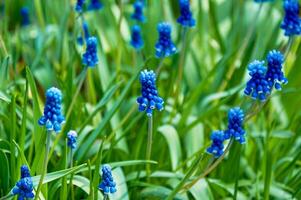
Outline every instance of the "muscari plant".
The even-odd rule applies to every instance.
[[[190,183],[188,180],[189,176],[187,176],[180,182],[169,196],[168,199],[172,199],[180,189],[190,189],[199,179],[204,177],[213,170],[229,150],[233,142],[236,141],[241,144],[246,144],[246,133],[243,127],[251,115],[250,110],[239,107],[234,107],[228,111],[228,124],[226,129],[213,131],[210,138],[213,143],[207,148],[206,152],[213,155],[213,161],[201,176],[194,178]],[[247,82],[244,90],[245,98],[250,96],[253,102],[260,100],[262,104],[267,102],[271,95],[274,88],[277,90],[282,90],[282,84],[287,84],[288,81],[284,74],[283,65],[285,61],[285,56],[279,50],[273,50],[267,53],[266,61],[255,60],[248,65],[248,69],[250,78]],[[62,129],[62,124],[66,121],[62,113],[62,94],[59,89],[52,87],[46,91],[46,101],[43,114],[38,123],[47,129],[46,146],[44,160],[44,165],[35,196],[39,196],[43,182],[43,178],[47,172],[47,167],[49,148],[52,132],[59,133]],[[164,100],[159,96],[156,84],[157,77],[154,71],[150,70],[144,70],[140,72],[139,80],[141,85],[141,96],[137,97],[138,111],[145,112],[148,118],[148,139],[146,160],[150,160],[151,156],[151,152],[153,128],[153,120],[154,110],[162,111],[164,108]],[[285,16],[281,25],[285,35],[290,37],[301,34],[301,21],[299,15],[299,5],[297,1],[291,0],[285,0],[284,3]],[[156,53],[156,57],[161,59],[175,54],[177,51],[176,45],[171,41],[171,25],[164,22],[158,25],[157,29],[159,34],[159,38],[155,47]],[[82,39],[86,49],[82,56],[82,64],[86,67],[94,67],[98,64],[97,45],[97,38],[89,35],[87,25],[83,22],[84,39]],[[21,168],[21,178],[12,190],[10,196],[14,195],[18,195],[18,199],[33,198],[33,185],[28,167],[23,165]],[[109,199],[109,194],[117,191],[110,165],[102,165],[102,180],[98,187],[103,194],[105,199]],[[176,21],[185,29],[196,26],[196,21],[193,19],[189,0],[179,0],[179,4],[181,15]],[[132,29],[132,36],[131,45],[138,50],[144,45],[141,35],[141,28],[136,24]],[[131,18],[141,22],[146,22],[142,13],[144,3],[138,1],[134,4],[135,12]],[[77,134],[74,130],[67,133],[67,145],[71,148],[71,152],[77,147],[76,142]],[[87,9],[94,10],[100,9],[103,5],[98,1],[91,1]],[[78,0],[74,10],[82,14],[85,1]],[[255,2],[263,3],[268,1],[262,0],[255,0]],[[72,109],[72,105],[67,114],[67,119]],[[148,176],[151,168],[147,168]],[[180,53],[184,52],[183,48]]]

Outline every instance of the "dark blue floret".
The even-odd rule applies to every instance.
[[[34,198],[33,188],[34,190],[32,179],[31,177],[28,169],[27,166],[23,165],[21,168],[21,178],[16,184],[12,190],[12,194],[14,195],[18,195],[18,200],[23,200],[27,198]]]
[[[179,0],[180,10],[181,15],[180,16],[177,20],[177,22],[181,24],[182,26],[187,27],[194,27],[196,23],[194,17],[193,19],[192,13],[190,8],[190,4],[189,0]]]
[[[286,79],[282,70],[283,67],[284,57],[280,51],[273,50],[269,52],[267,58],[268,65],[268,69],[266,75],[266,80],[268,81],[269,85],[270,89],[271,88],[275,87],[276,90],[281,90],[281,84],[287,84],[288,82],[288,80]]]
[[[61,130],[61,124],[65,122],[65,119],[61,112],[62,96],[61,92],[58,88],[52,87],[46,91],[46,102],[43,115],[38,121],[39,125],[44,126],[45,126],[48,131],[54,130],[58,134]]]
[[[157,28],[159,35],[159,39],[155,46],[156,52],[156,56],[157,58],[168,57],[176,53],[177,50],[175,45],[174,44],[171,39],[171,31],[172,29],[170,24],[165,22],[161,22],[163,23],[159,23]]]
[[[30,10],[26,7],[22,7],[20,11],[22,19],[21,24],[22,26],[26,26],[30,24],[29,11]]]
[[[98,0],[91,0],[89,6],[88,5],[88,10],[98,10],[102,8],[103,6],[103,4]]]
[[[207,148],[207,152],[214,155],[217,158],[221,156],[224,152],[224,147],[223,143],[225,139],[224,138],[224,131],[219,131],[213,131],[210,138],[212,141],[211,147]]]
[[[67,144],[71,149],[75,149],[77,145],[76,142],[77,144],[77,135],[76,131],[72,130],[70,130],[67,134]]]
[[[85,0],[77,0],[76,7],[75,5],[75,10],[80,13],[83,11],[83,6],[85,2]]]
[[[252,78],[248,81],[245,89],[244,92],[245,95],[250,96],[255,99],[258,99],[262,101],[266,100],[267,95],[270,94],[271,90],[270,86],[269,86],[268,82],[265,77],[266,72],[267,68],[264,65],[264,63],[265,62],[256,60],[251,63],[250,63],[248,67],[250,77]]]
[[[300,6],[298,0],[284,0],[283,6],[285,11],[285,15],[281,25],[281,27],[285,32],[285,34],[286,36],[299,35],[301,34],[301,20],[299,16],[300,10]]]
[[[143,2],[138,0],[138,2],[137,0],[134,4],[134,12],[131,16],[131,18],[136,20],[140,22],[145,22],[146,19],[143,13],[144,5],[144,3]]]
[[[131,42],[130,42],[133,47],[138,50],[142,48],[144,44],[141,34],[141,30],[140,26],[136,25],[134,25],[131,30],[132,31],[131,38]]]
[[[238,107],[237,107],[230,109],[230,111],[228,113],[228,127],[226,131],[225,132],[225,139],[228,139],[232,137],[236,140],[243,144],[245,143],[245,131],[242,126],[243,126],[244,117],[244,113],[242,109]]]
[[[152,70],[150,71],[145,70],[140,73],[140,81],[142,88],[141,90],[142,96],[141,96],[137,98],[137,102],[139,106],[139,111],[141,112],[146,111],[148,117],[151,117],[154,109],[161,111],[164,109],[164,102],[162,98],[158,95],[158,92],[156,86],[156,77],[155,73]]]
[[[83,54],[82,61],[83,64],[90,67],[94,67],[98,63],[97,46],[97,41],[96,37],[89,37],[87,41],[87,45],[86,52]]]
[[[109,165],[103,165],[102,170],[102,181],[100,185],[99,184],[99,189],[105,194],[114,193],[118,190],[116,188],[116,183],[115,183],[112,175],[111,168]]]
[[[85,39],[86,42],[90,36],[88,28],[88,25],[86,21],[84,21],[82,25],[83,35]],[[77,39],[78,44],[82,45],[84,44],[84,40],[82,36],[79,36]]]

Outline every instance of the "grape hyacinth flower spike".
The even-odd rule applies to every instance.
[[[98,0],[90,0],[90,3],[88,7],[88,10],[101,10],[99,9],[103,8],[103,4]]]
[[[185,27],[194,27],[196,23],[195,19],[193,18],[192,13],[190,8],[190,4],[189,0],[179,0],[180,11],[181,15],[180,16],[177,20],[178,23]]]
[[[245,89],[244,92],[245,95],[250,96],[255,99],[258,99],[262,101],[265,101],[268,94],[270,94],[270,88],[268,82],[265,77],[265,76],[267,69],[264,65],[264,61],[260,61],[256,60],[254,61],[248,65],[249,74],[251,77],[252,78],[248,81]]]
[[[145,16],[143,15],[144,3],[141,1],[137,0],[134,4],[133,7],[134,5],[134,12],[131,16],[131,18],[138,21],[139,22],[145,22],[146,20]]]
[[[108,165],[103,165],[102,168],[102,181],[99,185],[98,188],[105,194],[103,195],[107,195],[111,193],[115,193],[117,191],[116,186],[116,182],[115,184],[114,179],[112,175],[111,167]]]
[[[300,5],[298,1],[299,0],[284,0],[283,5],[283,7],[285,11],[285,15],[283,20],[281,24],[281,27],[284,31],[285,36],[301,35],[301,20],[299,16],[300,10]]]
[[[137,50],[139,50],[143,47],[144,43],[141,35],[141,30],[140,26],[136,25],[134,25],[131,30],[132,31],[131,38],[131,42],[130,42],[133,47]]]
[[[157,58],[161,58],[168,57],[175,54],[177,51],[177,49],[171,39],[171,33],[172,29],[170,24],[165,22],[163,22],[158,24],[157,29],[159,34],[159,38],[158,41],[155,46],[156,52],[156,56]]]
[[[22,165],[21,168],[21,178],[16,184],[12,190],[12,194],[14,195],[18,195],[18,200],[21,200],[29,198],[34,198],[33,188],[34,190],[33,183],[32,178],[31,178],[29,170],[27,166],[26,165]]]
[[[46,102],[43,116],[38,120],[39,125],[44,126],[45,126],[48,131],[52,131],[53,129],[58,134],[61,130],[61,126],[65,121],[65,119],[61,112],[62,96],[61,92],[58,88],[52,87],[46,91]]]
[[[282,70],[284,61],[284,57],[282,53],[281,52],[276,50],[273,50],[269,52],[267,58],[268,67],[266,75],[266,80],[268,81],[270,89],[272,89],[274,86],[276,90],[281,90],[281,84],[287,84],[288,82],[287,77],[286,79]]]
[[[94,67],[98,63],[97,46],[97,41],[96,37],[92,37],[94,36],[90,37],[89,37],[87,41],[87,45],[86,52],[83,54],[82,61],[83,64],[89,67]]]
[[[75,11],[79,13],[83,12],[83,8],[85,1],[86,0],[77,0],[75,7]]]
[[[67,143],[68,147],[72,148],[70,149],[75,149],[77,145],[76,142],[77,144],[77,132],[73,130],[70,130],[67,134]]]
[[[77,39],[78,44],[83,45],[85,40],[86,42],[90,36],[89,31],[88,25],[86,21],[84,21],[82,25],[82,27],[84,39],[83,38],[82,36],[79,36]]]
[[[20,11],[20,12],[22,19],[21,24],[22,26],[26,26],[30,24],[29,11],[28,7],[22,7]]]
[[[139,106],[139,111],[141,112],[146,111],[146,113],[148,117],[152,117],[153,110],[156,108],[157,110],[162,111],[164,108],[164,102],[162,98],[158,95],[158,92],[156,86],[156,75],[152,70],[148,71],[147,70],[143,70],[140,74],[140,81],[142,88],[141,90],[142,96],[141,96],[137,98],[137,102]]]
[[[230,109],[230,111],[228,113],[228,128],[225,132],[224,138],[227,139],[231,138],[232,137],[236,140],[243,144],[245,143],[245,131],[242,126],[243,126],[244,117],[245,117],[244,113],[242,109],[238,107],[237,107]]]
[[[217,158],[221,156],[224,152],[224,147],[223,143],[225,139],[224,138],[224,131],[216,130],[218,131],[213,131],[210,138],[212,141],[211,147],[207,148],[207,152],[214,155]]]

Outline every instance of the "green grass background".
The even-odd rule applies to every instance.
[[[141,26],[145,43],[143,51],[147,59],[144,63],[140,56],[129,46],[130,34],[130,26],[134,24],[130,17],[132,10],[132,1],[120,1],[104,0],[104,7],[101,11],[84,13],[90,33],[98,38],[98,48],[99,64],[94,68],[89,68],[84,83],[71,114],[64,126],[63,132],[57,135],[52,135],[51,152],[47,174],[41,197],[47,199],[70,199],[70,174],[74,174],[72,183],[75,188],[75,199],[102,199],[102,195],[96,190],[100,181],[99,166],[108,162],[114,167],[113,175],[117,183],[117,193],[110,199],[164,199],[183,178],[194,161],[202,156],[202,160],[191,178],[196,177],[202,173],[211,157],[204,152],[210,143],[209,139],[212,130],[224,129],[227,125],[227,112],[232,107],[240,105],[244,98],[242,91],[248,77],[246,66],[254,59],[265,59],[268,51],[274,49],[284,51],[288,41],[279,27],[283,16],[282,0],[264,4],[257,21],[253,21],[260,6],[251,0],[192,0],[192,10],[198,26],[188,31],[184,67],[184,77],[181,83],[180,100],[176,106],[174,93],[181,53],[181,27],[176,22],[179,12],[177,0],[148,0],[145,14],[148,22]],[[1,0],[0,5],[0,169],[0,196],[6,195],[11,189],[19,178],[21,164],[29,164],[33,177],[41,174],[45,148],[46,132],[36,124],[43,110],[45,99],[44,94],[47,88],[55,86],[61,89],[63,94],[63,109],[66,113],[75,93],[82,71],[81,56],[85,49],[75,43],[81,28],[80,21],[74,11],[74,1],[64,0]],[[301,67],[301,39],[296,37],[285,64],[284,70],[289,82],[280,92],[275,92],[261,111],[244,125],[247,133],[247,142],[244,146],[234,143],[225,159],[206,179],[202,179],[187,192],[178,193],[177,199],[301,199],[301,139],[300,135],[301,105]],[[154,46],[157,39],[156,26],[160,21],[167,21],[173,24],[172,36],[179,50],[178,54],[164,60],[163,69],[157,81],[158,92],[165,100],[165,110],[154,114],[154,136],[152,152],[152,176],[146,179],[145,166],[145,155],[147,139],[147,116],[139,112],[135,101],[140,92],[138,73],[143,68],[155,70],[160,62],[154,58]],[[73,129],[79,133],[78,144],[74,158],[76,167],[68,168],[68,151],[65,140],[67,131]],[[19,11],[24,4],[30,8],[31,26],[21,28]],[[255,29],[248,41],[246,36],[253,25]],[[252,101],[248,98],[244,105],[247,109]],[[34,183],[38,183],[38,177],[34,177]]]

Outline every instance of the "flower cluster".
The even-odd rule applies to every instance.
[[[281,27],[284,31],[286,36],[300,35],[301,33],[301,20],[299,16],[300,8],[300,6],[298,0],[284,0],[283,6],[285,11],[285,15],[283,20],[281,24]]]
[[[244,134],[245,136],[245,131],[242,127],[242,126],[244,119],[244,113],[242,109],[238,107],[237,107],[230,109],[230,111],[228,113],[228,128],[225,132],[225,139],[229,139],[231,137],[243,144],[245,143],[245,139]]]
[[[174,44],[171,39],[171,31],[172,29],[170,24],[165,22],[163,22],[158,24],[157,28],[159,35],[159,39],[155,46],[156,52],[156,56],[157,58],[168,57],[176,53],[177,50],[175,45]]]
[[[45,126],[48,131],[54,130],[57,133],[61,131],[61,124],[65,122],[65,119],[61,112],[62,96],[61,92],[58,88],[52,87],[46,91],[46,104],[44,110],[43,116],[38,120],[39,125],[44,126]]]
[[[232,138],[243,144],[245,143],[245,130],[243,129],[244,113],[242,109],[238,107],[236,107],[229,110],[228,115],[228,126],[226,130],[224,131],[213,131],[210,139],[212,140],[212,144],[211,145],[207,150],[208,153],[212,154],[216,157],[220,157],[224,152],[224,147],[223,142],[228,139]]]
[[[86,42],[90,36],[89,31],[88,25],[86,21],[84,21],[82,25],[82,27],[84,39],[83,38],[82,36],[79,36],[77,39],[78,44],[83,45],[85,40]]]
[[[77,132],[73,130],[70,130],[67,134],[67,144],[71,149],[75,149],[77,145],[76,142],[77,144]]]
[[[187,27],[194,27],[196,23],[195,19],[193,18],[192,13],[190,9],[190,4],[189,0],[179,0],[180,10],[181,15],[180,16],[177,20],[177,22],[181,24],[182,26]]]
[[[87,39],[87,45],[86,52],[83,54],[82,61],[83,64],[90,67],[94,67],[98,62],[97,47],[97,38],[92,36]]]
[[[288,82],[288,80],[286,79],[282,70],[283,67],[284,57],[281,53],[281,52],[274,50],[273,50],[269,52],[267,57],[268,69],[266,73],[266,78],[269,84],[269,87],[272,89],[274,86],[276,90],[281,90],[281,84],[287,84]]]
[[[114,181],[112,174],[111,167],[108,165],[103,165],[102,168],[102,181],[99,186],[99,189],[103,191],[104,194],[115,193],[117,191],[116,188],[116,183]]]
[[[137,0],[134,4],[133,7],[134,5],[134,12],[131,16],[131,18],[138,21],[139,22],[145,22],[146,20],[145,16],[143,15],[144,3],[141,1]]]
[[[257,99],[257,98],[263,101],[266,100],[266,97],[269,93],[270,95],[270,88],[268,82],[265,77],[266,72],[267,70],[265,66],[264,65],[264,61],[260,61],[256,60],[251,63],[248,65],[249,74],[251,77],[251,78],[247,83],[246,87],[244,91],[244,94],[248,96],[252,96],[252,98]]]
[[[267,97],[272,91],[274,86],[277,90],[281,90],[281,84],[286,84],[288,81],[284,76],[282,69],[283,68],[284,56],[279,51],[273,50],[268,53],[267,60],[268,65],[267,68],[264,64],[264,61],[258,61],[256,60],[249,64],[248,68],[251,79],[247,83],[246,87],[244,91],[245,95],[250,96],[255,99],[258,99],[262,101],[265,101]]]
[[[78,11],[76,12],[81,13],[83,11],[83,7],[85,2],[85,0],[77,0],[75,8],[75,11]]]
[[[28,167],[24,165],[22,166],[21,167],[21,178],[16,184],[12,190],[12,194],[14,195],[18,195],[18,200],[23,200],[27,198],[34,198],[33,188],[33,184]]]
[[[224,146],[223,143],[225,139],[224,138],[224,131],[218,131],[213,131],[210,138],[212,141],[211,147],[207,148],[207,152],[214,155],[215,157],[219,157],[223,154],[224,150]]]
[[[133,47],[137,50],[138,50],[142,48],[144,44],[141,34],[141,30],[140,26],[136,25],[134,25],[131,30],[132,31],[131,36],[131,42],[130,42]]]
[[[137,98],[137,102],[139,106],[139,111],[146,111],[148,117],[151,117],[154,109],[156,108],[157,110],[161,111],[165,108],[163,106],[164,102],[163,100],[160,96],[159,98],[158,92],[156,86],[156,74],[151,70],[149,71],[145,70],[140,73],[140,81],[142,88],[141,90],[142,96],[141,96]]]
[[[91,0],[89,6],[88,5],[88,10],[98,10],[102,8],[103,6],[103,4],[98,0]]]
[[[30,24],[29,11],[28,7],[22,7],[20,11],[20,12],[22,19],[21,24],[22,26],[26,26]]]

